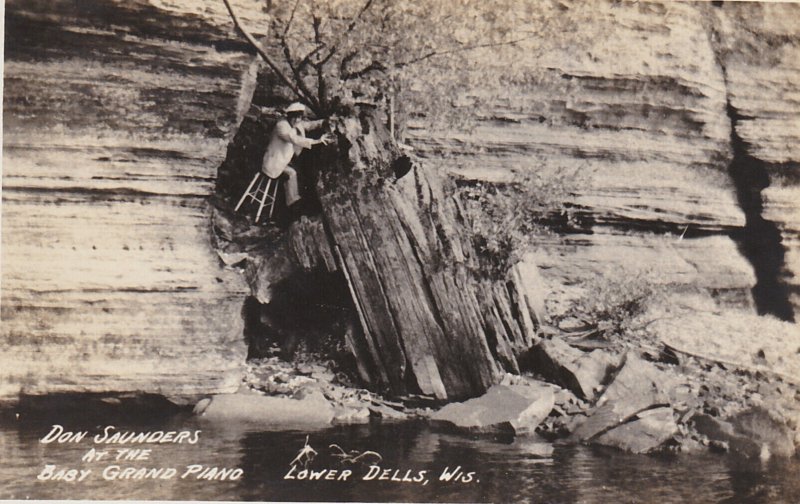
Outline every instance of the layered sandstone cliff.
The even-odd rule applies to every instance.
[[[2,336],[0,340],[0,400],[13,400],[17,395],[62,392],[151,392],[182,400],[210,392],[236,390],[245,354],[241,310],[247,288],[239,275],[225,270],[210,243],[208,197],[212,193],[216,168],[225,153],[228,131],[236,125],[242,78],[252,61],[222,22],[205,19],[176,4],[168,11],[144,1],[52,2],[6,2],[2,255]]]
[[[606,3],[562,2],[550,7],[549,14],[565,36],[530,41],[527,60],[520,61],[518,81],[528,86],[524,94],[501,97],[481,111],[482,119],[472,134],[453,134],[410,129],[411,142],[429,161],[465,179],[500,180],[527,173],[549,177],[577,169],[583,174],[574,190],[572,213],[583,223],[566,236],[537,238],[536,259],[552,289],[550,298],[580,296],[580,288],[571,288],[598,276],[621,278],[642,274],[677,289],[699,287],[733,305],[791,319],[786,296],[790,291],[794,310],[798,308],[797,242],[798,98],[795,84],[800,76],[798,5],[677,3],[673,2]],[[750,156],[765,166],[746,167],[747,175],[736,177],[734,173],[743,156]],[[764,212],[744,200],[764,197]],[[778,234],[763,230],[774,223]]]

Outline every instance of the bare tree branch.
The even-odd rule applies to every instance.
[[[284,58],[294,77],[297,85],[302,94],[312,101],[314,100],[313,93],[307,86],[303,77],[302,73],[298,67],[294,65],[290,47],[285,39],[281,39],[281,45],[283,50]]]
[[[482,48],[512,45],[535,37],[532,34],[531,36],[505,41],[480,44],[458,47],[440,51],[433,51],[409,60],[402,62],[395,63],[395,68],[401,68],[438,56],[473,50]]]
[[[358,56],[358,51],[351,51],[342,57],[340,61],[339,68],[339,74],[344,76],[347,72],[346,69],[348,64],[356,57]]]
[[[331,49],[328,55],[322,60],[326,61],[329,60],[337,50],[339,45],[343,39],[351,33],[354,29],[361,17],[373,4],[374,0],[366,0],[365,4],[359,10],[353,17],[346,30],[345,30],[339,35],[334,43],[330,45]]]
[[[299,89],[308,99],[313,101],[313,93],[307,86],[302,74],[302,70],[299,66],[294,64],[294,60],[289,42],[287,40],[287,36],[296,13],[298,7],[301,0],[296,0],[288,20],[281,36],[280,43],[282,47],[285,60],[293,75],[296,83]],[[318,103],[319,97],[316,97]]]
[[[359,11],[353,18],[346,31],[345,35],[346,35],[352,32],[361,16],[372,6],[373,0],[367,0]]]
[[[311,63],[312,58],[327,46],[323,41],[301,59],[297,66],[299,70],[302,70]]]
[[[335,47],[326,57],[320,60],[315,64],[317,65],[324,65],[335,55],[336,51]]]
[[[316,35],[315,39],[317,46],[301,59],[297,66],[298,71],[302,72],[303,69],[310,64],[314,66],[326,64],[338,51],[338,46],[344,38],[352,32],[361,16],[370,8],[375,0],[367,0],[358,12],[352,18],[346,30],[339,35],[333,45],[329,46],[319,35],[318,27],[315,28]],[[326,47],[331,47],[330,51],[323,57],[315,62],[311,60]],[[358,53],[354,53],[350,58],[355,57]],[[340,69],[345,67],[341,64]]]
[[[243,26],[239,18],[230,4],[229,0],[223,0],[224,3],[236,27],[250,44],[278,76],[292,91],[299,99],[307,102],[315,112],[319,112],[319,103],[315,100],[313,96],[305,96],[295,83],[290,80],[277,65],[261,46],[258,42]]]
[[[324,65],[333,53],[331,53],[325,61],[320,61],[314,64],[317,76],[318,91],[317,95],[320,102],[323,107],[327,104],[327,85],[324,74]],[[315,35],[315,41],[318,45],[321,44],[321,19],[314,15],[312,22]]]
[[[283,32],[282,38],[285,42],[285,39],[289,31],[295,15],[297,9],[301,0],[296,0],[296,1],[290,15],[290,17],[286,24],[285,28]]]
[[[367,74],[374,71],[383,72],[387,69],[385,65],[377,61],[372,61],[369,65],[357,71],[352,72],[348,72],[341,74],[341,80],[349,80],[362,77]]]

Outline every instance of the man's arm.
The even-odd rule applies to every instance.
[[[280,121],[276,126],[276,133],[279,138],[295,145],[307,149],[320,142],[297,134],[294,128],[286,121]]]

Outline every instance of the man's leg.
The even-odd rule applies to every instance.
[[[289,166],[287,166],[282,173],[288,177],[288,179],[285,184],[286,203],[289,207],[300,199],[297,178],[297,174],[296,170]]]

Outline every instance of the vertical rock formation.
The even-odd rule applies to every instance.
[[[332,247],[339,258],[352,289],[353,298],[361,312],[364,333],[355,346],[356,355],[370,372],[373,381],[396,392],[411,388],[442,398],[461,398],[479,394],[494,383],[499,370],[519,371],[516,356],[532,345],[535,332],[531,322],[532,311],[524,297],[518,275],[510,271],[508,278],[494,279],[482,274],[464,222],[460,220],[453,202],[442,189],[437,176],[428,167],[416,166],[407,174],[396,180],[394,164],[406,162],[392,142],[382,122],[363,112],[361,117],[345,119],[336,126],[339,140],[335,164],[322,169],[318,190]]]
[[[798,308],[800,221],[797,217],[797,46],[797,6],[757,4],[712,6],[670,2],[603,3],[562,1],[552,5],[553,21],[578,32],[531,42],[529,57],[519,60],[518,82],[529,87],[480,111],[481,120],[473,135],[407,129],[424,163],[397,180],[393,166],[401,157],[374,116],[368,113],[336,124],[339,143],[316,185],[322,213],[293,225],[261,251],[220,248],[225,262],[243,265],[251,287],[224,268],[209,243],[209,220],[214,220],[217,246],[241,224],[206,205],[230,130],[250,102],[239,97],[242,72],[253,71],[221,4],[180,0],[7,2],[3,203],[2,334],[0,341],[0,398],[57,391],[145,391],[180,397],[235,388],[244,354],[241,309],[247,296],[268,303],[283,279],[297,272],[322,271],[347,284],[362,331],[351,331],[349,341],[363,377],[375,387],[397,393],[416,391],[451,399],[481,393],[501,370],[517,371],[517,357],[534,339],[533,303],[520,267],[497,279],[482,274],[459,211],[439,185],[440,169],[460,177],[503,179],[516,172],[549,176],[578,168],[591,175],[575,187],[571,209],[582,224],[566,236],[538,237],[536,259],[554,300],[574,297],[586,279],[610,274],[623,279],[640,270],[653,270],[658,281],[679,288],[702,288],[719,299],[747,309],[751,290],[766,279],[786,287],[791,307]],[[734,239],[760,218],[776,224],[768,254],[784,252],[766,271],[740,254]],[[733,180],[727,169],[743,159],[756,160],[770,184],[742,199],[751,179]],[[252,172],[238,164],[219,181],[238,196]],[[228,150],[229,160],[237,157],[235,141]]]
[[[518,270],[513,269],[503,278],[493,278],[482,272],[463,219],[450,196],[443,190],[438,175],[425,166],[416,166],[398,179],[398,164],[410,163],[390,138],[383,119],[368,110],[352,117],[334,119],[338,143],[304,160],[320,171],[314,192],[320,201],[321,214],[292,223],[286,232],[276,237],[265,236],[258,246],[239,255],[254,295],[261,303],[271,303],[282,282],[309,279],[297,273],[338,271],[353,301],[354,319],[360,330],[350,332],[347,339],[362,378],[375,389],[394,394],[422,393],[446,400],[479,395],[495,382],[502,371],[519,371],[517,356],[529,348],[535,336],[535,313]],[[220,192],[232,202],[237,192],[224,186],[224,182],[235,183],[230,173],[245,166],[258,170],[259,160],[257,138],[266,134],[256,121],[245,119],[220,174]],[[224,250],[232,255],[241,253],[244,233],[221,213],[216,226]],[[251,176],[243,174],[237,184]]]

